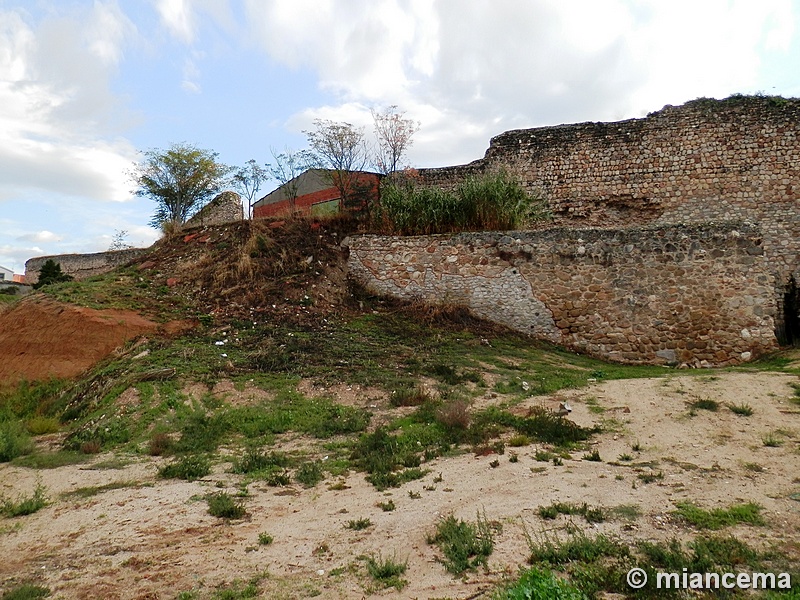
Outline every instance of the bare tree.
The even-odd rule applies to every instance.
[[[253,159],[249,159],[244,166],[237,169],[232,176],[231,182],[233,186],[247,202],[247,218],[251,218],[252,207],[258,192],[262,184],[270,178],[270,167],[267,163],[263,168]]]
[[[316,119],[314,123],[315,129],[311,131],[304,131],[319,166],[328,170],[331,181],[340,193],[340,210],[352,206],[354,199],[362,195],[358,189],[361,178],[359,172],[364,170],[369,163],[370,153],[367,146],[363,128],[357,128],[346,122],[339,123],[328,120]]]
[[[305,150],[296,151],[289,148],[285,147],[283,152],[278,153],[276,149],[271,148],[271,152],[273,159],[273,163],[268,167],[271,175],[281,186],[288,201],[292,212],[295,210],[295,202],[298,195],[299,182],[296,178],[314,165],[314,160],[309,151]]]
[[[386,175],[393,173],[403,166],[402,162],[406,151],[411,145],[413,136],[419,128],[419,122],[404,118],[405,112],[398,112],[397,105],[392,105],[380,112],[371,110],[374,123],[374,132],[377,139],[376,158],[375,162],[380,172]]]

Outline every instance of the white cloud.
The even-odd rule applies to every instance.
[[[288,122],[293,129],[313,116],[355,121],[353,107],[396,104],[423,123],[412,152],[415,159],[425,162],[477,159],[491,136],[506,129],[593,120],[613,120],[643,115],[668,103],[679,103],[701,95],[725,96],[735,92],[755,92],[761,67],[758,53],[764,49],[788,49],[793,33],[791,0],[767,0],[757,3],[744,0],[678,0],[667,3],[660,0],[587,0],[567,3],[556,0],[473,0],[467,4],[460,0],[364,0],[347,2],[300,0],[293,2],[244,0],[252,35],[273,59],[293,68],[311,68],[317,73],[321,87],[336,93],[341,105],[306,109]]]
[[[64,236],[45,230],[43,230],[38,232],[21,235],[17,239],[21,241],[25,241],[41,243],[58,242],[62,240]]]
[[[108,137],[123,113],[108,85],[110,70],[119,58],[124,38],[132,33],[133,27],[114,3],[97,3],[88,12],[71,16],[46,18],[35,28],[26,23],[23,13],[16,11],[0,11],[0,106],[4,106],[0,118],[0,199],[12,197],[21,190],[35,188],[102,200],[122,201],[130,198],[126,172],[136,153],[128,141]],[[100,28],[105,29],[105,35],[95,36]]]
[[[193,42],[195,35],[196,19],[191,7],[189,0],[157,0],[156,6],[163,23],[172,34],[184,43],[189,44]]]

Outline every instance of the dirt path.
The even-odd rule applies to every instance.
[[[756,502],[764,508],[765,527],[737,526],[728,531],[760,549],[773,544],[792,555],[800,545],[800,407],[791,401],[796,377],[769,373],[714,373],[707,376],[670,376],[662,379],[611,381],[566,394],[574,409],[571,418],[581,425],[602,424],[605,430],[592,441],[603,462],[582,460],[583,452],[576,452],[559,466],[533,458],[540,445],[506,449],[506,454],[477,457],[467,454],[434,460],[426,477],[385,493],[376,491],[360,473],[351,473],[340,487],[330,478],[310,490],[297,485],[276,489],[257,482],[248,486],[247,519],[227,522],[209,515],[203,496],[223,489],[235,494],[241,480],[220,464],[211,476],[193,483],[155,478],[162,459],[131,457],[129,465],[98,469],[114,457],[99,456],[90,464],[38,471],[0,464],[0,495],[30,494],[38,482],[46,487],[52,504],[31,516],[0,520],[0,589],[28,579],[53,589],[54,597],[126,599],[175,598],[179,591],[198,590],[198,597],[208,597],[217,586],[266,574],[259,587],[263,598],[468,598],[517,572],[528,556],[525,529],[536,537],[566,524],[567,517],[545,522],[537,514],[538,507],[556,502],[585,503],[610,509],[623,506],[640,516],[614,519],[591,526],[576,518],[575,525],[633,540],[685,539],[694,533],[671,514],[677,501],[690,500],[705,508],[725,507],[735,502]],[[479,511],[500,528],[488,569],[457,580],[444,571],[435,548],[425,542],[440,517],[450,514],[473,521]],[[364,569],[364,554],[408,560],[407,587],[401,592],[372,590]],[[123,486],[85,497],[67,495],[79,488],[112,484]],[[689,410],[687,404],[704,398],[720,402],[719,411]],[[348,520],[368,518],[373,525],[362,531],[347,529]],[[752,416],[739,416],[724,406],[728,403],[753,407]],[[267,546],[257,543],[260,532],[269,533],[275,541]],[[392,499],[397,509],[386,513],[376,504]],[[529,405],[552,404],[554,399],[531,398]],[[639,474],[658,476],[652,483],[644,483]],[[776,446],[764,445],[764,438],[776,439]],[[512,450],[518,454],[518,462],[509,461]]]

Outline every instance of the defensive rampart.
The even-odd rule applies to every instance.
[[[773,277],[763,250],[761,234],[757,226],[728,224],[709,226],[667,226],[621,230],[579,230],[564,228],[533,232],[467,233],[451,236],[390,237],[357,235],[342,242],[349,248],[349,274],[373,292],[406,299],[466,306],[476,315],[566,347],[606,359],[631,363],[687,364],[697,366],[725,365],[745,361],[777,348],[774,327]]]

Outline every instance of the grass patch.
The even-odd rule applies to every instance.
[[[14,465],[33,469],[50,469],[57,468],[69,465],[85,463],[90,460],[90,456],[77,451],[61,450],[62,451],[34,453],[16,458],[13,462]]]
[[[420,386],[410,388],[401,388],[393,391],[389,399],[391,405],[395,407],[408,407],[419,406],[433,399],[424,388]]]
[[[62,497],[67,498],[87,498],[95,496],[103,492],[141,486],[140,482],[132,481],[120,481],[98,486],[91,486],[78,488],[75,490],[62,494]]]
[[[32,584],[22,584],[3,593],[2,600],[34,600],[48,597],[51,593],[49,588]]]
[[[530,552],[528,561],[532,564],[542,563],[549,566],[561,566],[573,562],[591,563],[601,558],[627,558],[630,554],[628,547],[623,543],[602,534],[592,537],[587,536],[581,532],[577,532],[564,542],[554,536],[544,533],[537,539],[528,535],[528,544]]]
[[[26,427],[29,433],[35,436],[49,434],[58,432],[60,428],[60,423],[57,418],[45,416],[35,416],[26,421]]]
[[[8,462],[20,456],[30,453],[33,449],[33,445],[27,432],[21,422],[17,420],[8,420],[6,421],[0,421],[0,462]]]
[[[769,433],[762,437],[762,442],[765,447],[780,447],[785,441],[775,433]]]
[[[358,518],[360,519],[351,520],[344,526],[347,528],[356,531],[364,530],[372,526],[372,521],[368,518]]]
[[[29,515],[38,511],[47,505],[46,489],[39,483],[31,496],[19,496],[15,501],[4,497],[0,498],[0,514],[10,518]]]
[[[589,523],[599,523],[606,520],[606,515],[602,508],[598,507],[590,507],[585,503],[580,505],[572,503],[554,503],[547,506],[539,506],[538,513],[541,518],[549,520],[555,519],[559,514],[570,515],[578,515],[583,517]]]
[[[204,455],[188,455],[182,457],[171,463],[162,467],[158,472],[159,477],[167,479],[171,478],[192,481],[203,478],[211,472],[211,467],[210,460]]]
[[[599,452],[596,448],[583,455],[582,459],[586,461],[602,462]]]
[[[745,403],[737,404],[730,403],[726,405],[732,413],[741,416],[750,416],[754,413],[754,409],[750,405]]]
[[[688,502],[676,503],[677,510],[673,513],[687,523],[700,529],[717,530],[729,526],[741,523],[753,525],[764,525],[764,520],[761,514],[762,507],[754,503],[734,504],[727,508],[721,508],[706,510]]]
[[[320,463],[315,461],[309,461],[301,464],[297,469],[295,473],[295,480],[308,488],[316,486],[318,483],[324,479],[324,474]]]
[[[552,571],[536,568],[532,568],[523,572],[518,581],[496,592],[492,599],[497,600],[588,600],[588,597],[571,583],[555,575]]]
[[[436,530],[433,535],[427,536],[427,543],[438,546],[444,557],[442,561],[447,571],[457,576],[468,570],[473,570],[482,565],[486,568],[488,559],[493,551],[494,543],[492,530],[484,515],[483,518],[479,512],[475,523],[465,522],[450,515],[437,523]]]
[[[394,587],[397,591],[401,591],[409,583],[400,577],[407,571],[407,561],[400,563],[395,557],[389,558],[384,558],[379,555],[378,557],[370,556],[366,558],[366,565],[367,571],[371,578],[383,588]]]
[[[225,492],[219,492],[206,496],[206,500],[208,504],[208,513],[215,517],[229,519],[239,519],[245,517],[246,511],[243,502],[237,499]]]
[[[719,402],[711,399],[699,399],[689,404],[689,406],[692,411],[700,410],[704,410],[714,412],[718,411],[720,406]]]
[[[261,532],[258,537],[258,541],[259,545],[263,545],[263,546],[272,544],[274,540],[273,536],[265,532]]]
[[[392,499],[389,500],[384,502],[381,502],[376,505],[383,510],[385,512],[390,512],[395,510],[396,506]]]

